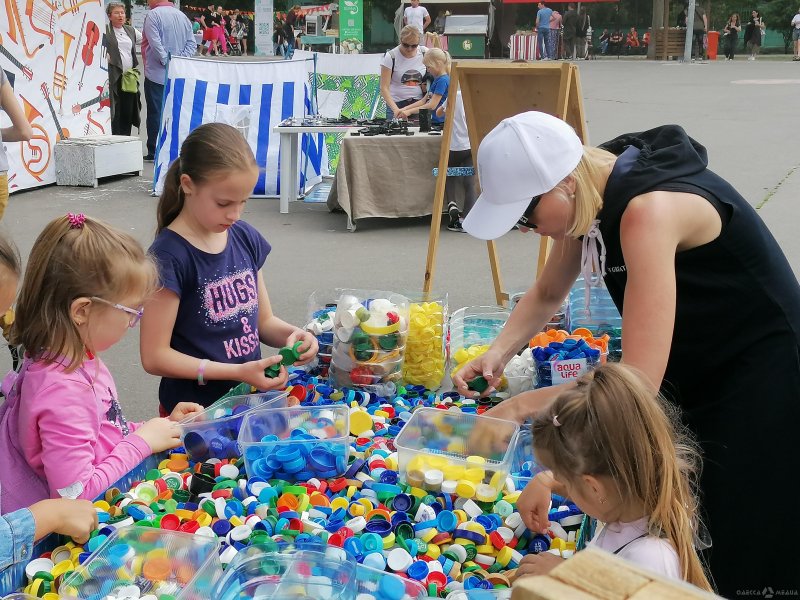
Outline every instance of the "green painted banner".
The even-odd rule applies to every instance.
[[[343,53],[359,53],[363,48],[364,37],[363,22],[363,0],[340,0],[339,5],[339,37],[342,50]]]

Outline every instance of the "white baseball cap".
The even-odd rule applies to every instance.
[[[478,148],[477,167],[482,193],[463,222],[463,229],[476,238],[490,240],[497,238],[510,231],[523,214],[534,197],[550,191],[574,170],[583,156],[583,145],[572,127],[560,119],[542,112],[530,111],[502,120],[483,140]]]

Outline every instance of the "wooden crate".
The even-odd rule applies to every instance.
[[[684,56],[686,29],[670,28],[666,30],[666,36],[664,28],[660,28],[655,31],[654,39],[655,41],[655,60],[665,60],[672,56]],[[666,38],[666,52],[664,46]]]

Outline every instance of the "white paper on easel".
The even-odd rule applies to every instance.
[[[345,92],[328,90],[317,90],[317,97],[318,113],[327,118],[338,118],[342,115],[342,110],[346,96]]]

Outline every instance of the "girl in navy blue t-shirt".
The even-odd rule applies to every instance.
[[[431,48],[424,54],[423,62],[428,73],[435,78],[426,97],[402,109],[397,113],[397,117],[407,119],[410,115],[418,113],[422,109],[431,110],[431,123],[440,124],[444,122],[444,117],[436,115],[436,110],[444,103],[447,98],[450,80],[449,74],[451,63],[450,54],[438,48]]]
[[[146,305],[141,330],[141,359],[146,372],[162,376],[159,392],[161,408],[168,413],[179,401],[192,401],[208,406],[239,382],[246,382],[260,390],[279,389],[287,384],[287,372],[282,366],[279,377],[267,378],[264,373],[266,367],[280,362],[280,355],[261,359],[261,342],[273,347],[290,346],[301,341],[299,365],[314,359],[318,346],[313,335],[282,320],[273,314],[261,269],[272,247],[256,229],[239,219],[260,173],[252,152],[244,137],[234,128],[220,123],[208,123],[195,129],[182,144],[180,155],[170,166],[158,207],[158,234],[150,250],[158,261],[162,288]]]

